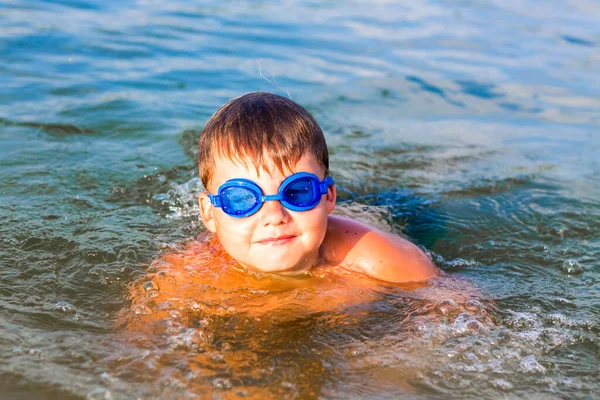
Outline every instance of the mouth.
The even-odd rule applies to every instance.
[[[265,245],[274,246],[278,246],[287,244],[291,242],[296,236],[292,235],[282,235],[282,236],[266,238],[261,240],[257,241],[257,243]]]

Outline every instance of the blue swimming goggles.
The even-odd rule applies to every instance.
[[[259,186],[252,181],[245,179],[232,179],[227,181],[219,187],[217,194],[208,196],[212,204],[216,207],[220,207],[226,214],[236,218],[248,217],[256,213],[265,201],[279,200],[285,208],[294,211],[306,211],[314,208],[319,204],[322,195],[327,193],[329,186],[334,185],[334,179],[328,175],[322,182],[314,173],[300,172],[287,177],[280,186],[277,194],[265,196]]]

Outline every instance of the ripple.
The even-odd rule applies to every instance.
[[[63,123],[55,123],[33,122],[19,122],[11,121],[0,118],[0,124],[7,126],[20,126],[37,129],[57,137],[62,137],[67,135],[86,134],[95,134],[96,132],[91,129],[82,128],[75,125]]]
[[[3,37],[0,80],[4,89],[0,106],[1,283],[0,311],[7,315],[1,331],[5,386],[15,397],[172,398],[200,396],[267,398],[445,397],[490,398],[522,396],[585,398],[597,393],[598,335],[598,164],[600,109],[598,98],[598,5],[588,1],[559,1],[543,8],[531,1],[447,4],[374,2],[245,2],[232,7],[222,2],[53,2],[8,0],[2,13]],[[175,298],[160,299],[167,285],[160,280],[142,290],[143,302],[134,306],[131,317],[164,316],[158,338],[110,328],[117,311],[124,306],[128,282],[146,274],[154,257],[204,230],[197,219],[196,144],[202,125],[225,100],[251,90],[288,92],[316,116],[331,146],[332,169],[340,192],[339,212],[392,232],[401,232],[423,246],[449,276],[468,278],[470,283],[405,290],[394,286],[357,294],[356,306],[306,314],[307,299],[320,291],[295,292],[268,317],[252,318],[245,314],[249,298],[263,301],[272,291],[250,289],[225,293],[228,301],[240,295],[240,305],[210,304],[216,315],[206,315],[205,291],[182,309]]]
[[[595,43],[594,42],[573,36],[566,35],[562,37],[565,41],[566,41],[572,44],[589,47],[595,47]]]

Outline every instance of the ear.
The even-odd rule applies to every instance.
[[[214,206],[212,205],[208,196],[205,192],[201,192],[198,197],[200,214],[203,223],[210,232],[216,232],[216,229],[214,217]]]
[[[330,187],[329,185],[328,191],[326,195],[327,209],[328,214],[329,214],[334,210],[336,202],[337,194],[335,185],[331,185]]]

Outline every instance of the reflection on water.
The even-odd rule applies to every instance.
[[[344,395],[374,396],[384,389],[392,395],[418,392],[417,386],[427,384],[425,377],[434,367],[441,368],[446,362],[448,354],[436,354],[431,345],[465,337],[486,336],[497,329],[493,305],[486,302],[468,282],[445,277],[428,285],[388,286],[338,268],[322,267],[300,277],[280,277],[275,275],[250,273],[239,269],[210,236],[191,243],[186,249],[167,253],[151,267],[152,274],[131,285],[131,304],[120,315],[120,333],[114,339],[122,343],[118,358],[107,362],[111,377],[120,381],[133,373],[138,381],[148,381],[144,394],[198,394],[216,391],[224,396],[264,397],[336,397]],[[345,381],[354,383],[351,392],[346,386]]]
[[[585,0],[553,0],[541,6],[532,2],[345,2],[129,2],[0,0],[0,85],[0,355],[0,389],[8,398],[86,398],[304,397],[451,397],[480,398],[527,397],[588,398],[598,392],[600,316],[598,300],[600,231],[599,96],[599,5]],[[208,284],[195,305],[160,301],[168,288],[159,276],[152,284],[139,279],[163,268],[166,280],[173,268],[155,261],[169,254],[185,254],[185,246],[205,231],[198,219],[196,197],[201,188],[195,166],[196,142],[204,121],[227,99],[255,89],[288,93],[315,115],[325,132],[331,151],[331,168],[340,192],[337,212],[407,237],[422,247],[447,274],[427,287],[405,288],[365,281],[358,284],[339,274],[309,277],[292,288],[253,282],[243,271],[221,270],[218,276],[240,279],[245,290],[225,293]],[[268,318],[255,313],[268,308]]]

